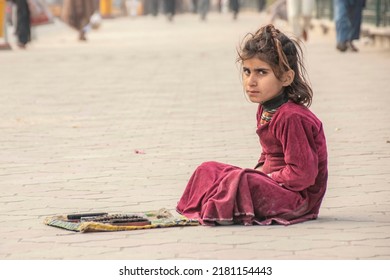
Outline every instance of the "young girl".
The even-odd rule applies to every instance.
[[[187,217],[197,219],[204,225],[227,224],[240,224],[249,225],[256,224],[269,225],[273,223],[288,225],[317,218],[320,206],[325,193],[327,182],[327,150],[323,127],[317,117],[308,109],[312,100],[312,90],[304,76],[305,70],[302,61],[302,51],[297,42],[293,41],[270,24],[261,28],[254,34],[248,34],[239,52],[237,61],[242,64],[243,87],[250,100],[259,104],[257,115],[257,132],[263,150],[255,169],[242,168],[218,162],[205,162],[198,167],[192,176],[177,206],[177,211]]]

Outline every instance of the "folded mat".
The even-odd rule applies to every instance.
[[[178,214],[175,216],[167,209],[164,208],[156,211],[150,211],[138,213],[115,214],[103,213],[95,213],[73,214],[48,217],[44,220],[44,224],[51,226],[73,231],[85,233],[88,232],[99,232],[122,231],[159,228],[189,226],[195,226],[199,225],[198,220],[190,219]]]

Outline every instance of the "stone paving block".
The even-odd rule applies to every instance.
[[[82,248],[70,246],[67,244],[60,245],[56,244],[50,248],[41,247],[41,244],[36,244],[35,246],[31,246],[36,248],[39,247],[39,251],[35,249],[36,250],[30,250],[13,254],[16,259],[29,259],[50,260],[55,259],[55,260],[78,259],[104,259],[112,253],[118,252],[118,249],[112,248],[105,248],[97,247],[91,248],[87,251],[83,251]],[[74,257],[68,257],[72,255]]]
[[[192,255],[187,252],[181,253],[178,257],[182,259],[191,259],[214,260],[227,260],[225,259],[232,260],[274,260],[289,259],[293,257],[292,252],[286,252],[278,250],[277,252],[273,250],[264,250],[232,248],[230,249],[223,249],[223,250],[199,252],[195,255]]]

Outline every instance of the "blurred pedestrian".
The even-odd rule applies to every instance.
[[[217,9],[219,13],[225,13],[229,11],[230,0],[218,0],[217,3]]]
[[[159,11],[159,1],[161,0],[151,0],[151,12],[153,16],[157,16]]]
[[[120,15],[124,16],[128,16],[128,12],[126,2],[126,0],[115,0],[115,4],[114,4],[116,8],[118,8],[120,12]]]
[[[287,16],[289,24],[291,25],[294,33],[298,38],[301,38],[306,41],[308,40],[308,33],[310,28],[312,16],[313,16],[314,8],[315,3],[314,0],[287,0]]]
[[[28,5],[27,0],[12,0],[13,4],[14,2],[16,6],[16,28],[15,33],[17,37],[17,44],[19,48],[24,49],[26,48],[27,43],[31,41],[31,32],[30,15],[30,11]]]
[[[169,21],[173,21],[174,15],[175,17],[176,9],[176,0],[164,0],[164,10],[167,17]]]
[[[258,5],[258,11],[261,12],[265,9],[266,3],[268,1],[264,0],[259,0],[257,1]]]
[[[201,20],[206,20],[208,12],[209,12],[210,4],[210,0],[200,0],[199,5],[199,11]]]
[[[223,1],[222,0],[218,0],[217,3],[217,9],[219,13],[223,13],[222,12]]]
[[[192,175],[177,205],[177,211],[188,218],[197,219],[202,225],[227,225],[232,224],[255,225],[270,225],[274,223],[288,225],[316,219],[326,190],[328,175],[326,140],[322,123],[308,108],[311,103],[313,94],[312,89],[305,76],[302,50],[296,41],[289,38],[270,24],[261,28],[257,32],[248,34],[239,51],[237,62],[241,63],[243,86],[250,101],[258,104],[257,119],[257,132],[262,147],[260,157],[255,168],[243,168],[223,163],[212,161],[202,163]]]
[[[356,40],[360,38],[361,27],[362,17],[363,10],[365,6],[365,0],[334,0],[334,14],[336,26],[336,35],[337,43],[336,47],[339,51],[344,52],[348,50],[355,52],[359,51],[353,43],[353,40]]]
[[[95,0],[64,0],[63,3],[61,15],[61,19],[71,27],[77,30],[79,34],[78,38],[82,41],[87,41],[86,34],[90,29],[90,25],[89,25],[91,17],[97,9],[96,2]]]
[[[139,1],[137,0],[127,0],[127,8],[131,17],[136,17],[138,14]]]
[[[267,8],[267,13],[270,14],[270,17],[268,21],[269,23],[274,24],[274,23],[276,19],[280,19],[284,21],[287,21],[287,4],[286,0],[278,0],[274,2]]]
[[[240,9],[240,1],[238,0],[229,0],[229,6],[233,14],[233,19],[236,20],[238,16]]]
[[[198,0],[192,0],[192,13],[196,14],[198,11]]]

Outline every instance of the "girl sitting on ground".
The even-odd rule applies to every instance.
[[[254,224],[269,225],[273,223],[288,225],[317,218],[322,200],[326,190],[328,174],[327,167],[327,153],[326,142],[322,123],[308,108],[312,101],[313,92],[305,76],[302,50],[297,42],[289,38],[270,24],[261,28],[253,34],[248,34],[238,52],[238,61],[242,66],[243,87],[250,101],[258,104],[257,119],[257,130],[262,150],[259,160],[255,168],[242,168],[219,162],[205,162],[195,170],[177,206],[177,211],[188,218],[197,219],[204,225],[226,224],[239,224],[250,225]]]

